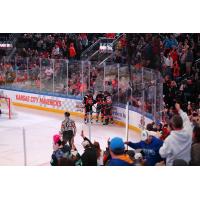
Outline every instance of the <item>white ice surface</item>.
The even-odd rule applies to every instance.
[[[51,157],[52,151],[52,136],[59,132],[62,120],[63,120],[63,115],[30,109],[16,107],[14,111],[18,114],[14,118],[10,120],[5,116],[0,116],[0,165],[13,165],[15,166],[24,165],[23,142],[22,129],[25,128],[26,136],[27,158],[27,165],[32,166],[38,165],[40,166],[44,165],[48,165]],[[92,142],[95,140],[99,142],[102,149],[104,150],[106,147],[107,139],[117,136],[125,138],[125,127],[114,125],[103,126],[100,124],[93,124],[91,127],[91,138]],[[84,124],[81,118],[72,116],[76,123],[77,129],[77,134],[75,138],[75,144],[80,154],[83,150],[81,145],[82,139],[80,135],[82,128],[83,128],[85,135],[88,136],[88,126]],[[139,134],[129,130],[129,139],[132,141],[138,141],[140,138]]]

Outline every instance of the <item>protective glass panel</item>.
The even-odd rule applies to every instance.
[[[41,87],[41,91],[46,92],[53,92],[54,90],[53,80],[54,78],[54,60],[50,59],[48,59],[44,58],[46,59],[41,59],[40,67],[41,73],[40,81]]]

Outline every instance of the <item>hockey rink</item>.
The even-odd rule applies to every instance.
[[[23,127],[25,131],[26,141],[27,163],[28,166],[48,166],[51,158],[52,150],[52,139],[53,135],[58,133],[60,129],[61,123],[64,118],[63,114],[59,114],[18,107],[15,107],[16,114],[13,118],[9,120],[7,116],[2,115],[0,118],[0,165],[13,166],[24,166],[24,150],[23,139]],[[125,127],[114,125],[103,126],[103,125],[95,123],[91,125],[91,139],[92,143],[95,140],[99,142],[102,150],[105,150],[107,143],[107,139],[117,136],[121,137],[125,139]],[[77,128],[77,133],[75,139],[75,143],[77,150],[78,148],[79,153],[83,153],[83,148],[81,144],[82,140],[80,135],[82,128],[87,138],[89,135],[89,127],[83,123],[83,119],[77,117],[71,116],[71,118],[75,120]],[[134,141],[139,141],[140,137],[140,134],[129,130],[129,140]]]

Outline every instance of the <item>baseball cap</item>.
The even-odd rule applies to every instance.
[[[53,136],[53,142],[56,144],[60,139],[60,135],[56,134]]]
[[[143,130],[141,133],[141,140],[143,141],[147,140],[148,136],[149,136],[149,132],[147,130]]]
[[[122,152],[123,152],[125,148],[125,147],[124,143],[122,139],[118,137],[116,137],[112,139],[110,143],[110,147],[111,151],[115,153],[115,152],[119,152],[117,153]]]

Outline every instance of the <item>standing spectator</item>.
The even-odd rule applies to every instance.
[[[182,111],[179,104],[176,104],[176,108],[178,112],[181,115],[174,115],[170,121],[171,126],[172,130],[170,134],[165,140],[162,147],[160,148],[159,152],[162,158],[166,158],[166,165],[169,166],[173,165],[173,161],[177,159],[181,159],[187,161],[185,162],[189,163],[191,157],[190,155],[192,139],[192,135],[190,131],[191,126],[188,121],[190,119],[186,116],[187,114]]]
[[[159,139],[151,135],[150,136],[150,132],[145,130],[144,132],[143,130],[141,137],[141,141],[137,143],[127,142],[125,143],[129,146],[134,149],[141,149],[144,155],[145,163],[145,165],[150,166],[154,166],[154,165],[162,160],[159,154],[159,150],[163,143],[162,140]]]
[[[174,46],[171,52],[171,56],[173,60],[173,63],[178,62],[178,58],[179,59],[177,51],[175,46]]]
[[[178,62],[179,61],[175,61],[173,65],[173,76],[175,80],[176,82],[179,76],[180,78],[180,68]]]
[[[83,130],[81,133],[81,137],[82,137],[84,141],[83,140],[82,145],[84,148],[84,152],[81,156],[81,158],[83,166],[97,166],[97,152],[94,146],[88,138],[84,136]]]
[[[186,69],[185,70],[186,66],[186,50],[184,49],[182,49],[182,53],[180,55],[180,66],[181,74],[184,74]]]
[[[88,45],[88,39],[86,34],[82,34],[82,44],[84,49],[86,49],[86,48]]]
[[[118,137],[116,137],[112,139],[109,146],[109,150],[111,157],[110,161],[108,161],[108,166],[133,166],[134,164],[134,163],[131,158],[130,158],[128,154],[125,154],[125,147],[124,143],[122,139]]]
[[[183,48],[183,43],[181,42],[179,42],[177,49],[178,56],[180,56],[182,52]]]
[[[173,64],[173,60],[170,54],[170,52],[167,56],[166,60],[165,58],[166,72],[166,76],[167,74],[170,78],[171,80],[172,78],[172,72]]]
[[[171,47],[171,43],[169,38],[168,35],[166,35],[164,40],[163,43],[163,44],[166,49],[170,49]]]
[[[194,127],[193,132],[193,142],[191,150],[191,158],[190,165],[195,166],[200,166],[200,128],[198,125]]]
[[[170,48],[177,47],[178,45],[178,43],[176,39],[174,34],[171,34],[170,37],[170,46],[171,44]]]
[[[191,72],[191,69],[194,57],[193,59],[193,52],[191,48],[189,46],[189,49],[187,51],[185,60],[186,62],[186,72],[189,76]]]
[[[76,55],[76,51],[73,43],[71,43],[69,49],[69,56],[72,61],[74,59]]]

